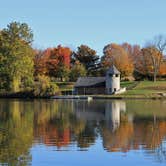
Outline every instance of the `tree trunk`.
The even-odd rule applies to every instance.
[[[153,81],[156,82],[156,73],[155,71]]]

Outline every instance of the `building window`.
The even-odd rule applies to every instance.
[[[114,88],[114,92],[116,92],[116,88]]]
[[[113,75],[111,74],[108,75],[111,77],[113,77]]]
[[[118,77],[120,75],[116,74],[115,77]]]

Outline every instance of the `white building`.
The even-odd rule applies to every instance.
[[[106,88],[107,94],[112,94],[120,90],[120,73],[114,65],[106,72]]]

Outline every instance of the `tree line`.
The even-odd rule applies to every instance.
[[[26,23],[12,22],[5,28],[0,31],[0,90],[15,92],[35,87],[39,89],[36,93],[40,93],[40,89],[44,89],[44,93],[51,93],[49,92],[58,88],[49,83],[52,81],[76,81],[79,76],[104,76],[107,69],[114,64],[121,73],[121,79],[128,80],[136,79],[134,80],[148,79],[156,81],[157,77],[166,77],[166,59],[164,55],[166,48],[166,37],[161,35],[156,37],[142,48],[138,45],[132,45],[128,43],[118,44],[114,43],[110,43],[103,48],[103,55],[98,55],[95,50],[86,45],[80,45],[74,51],[68,47],[59,45],[59,46],[42,50],[38,49],[34,49],[32,45],[33,41],[33,33],[30,27]]]

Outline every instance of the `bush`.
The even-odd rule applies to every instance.
[[[58,95],[60,94],[59,87],[57,85],[50,82],[50,78],[45,76],[38,76],[37,78],[37,82],[35,83],[34,90],[34,95],[37,97],[49,97],[54,95]]]
[[[60,91],[58,86],[56,84],[52,83],[50,83],[50,85],[47,89],[46,93],[48,96],[59,95],[60,95]]]

